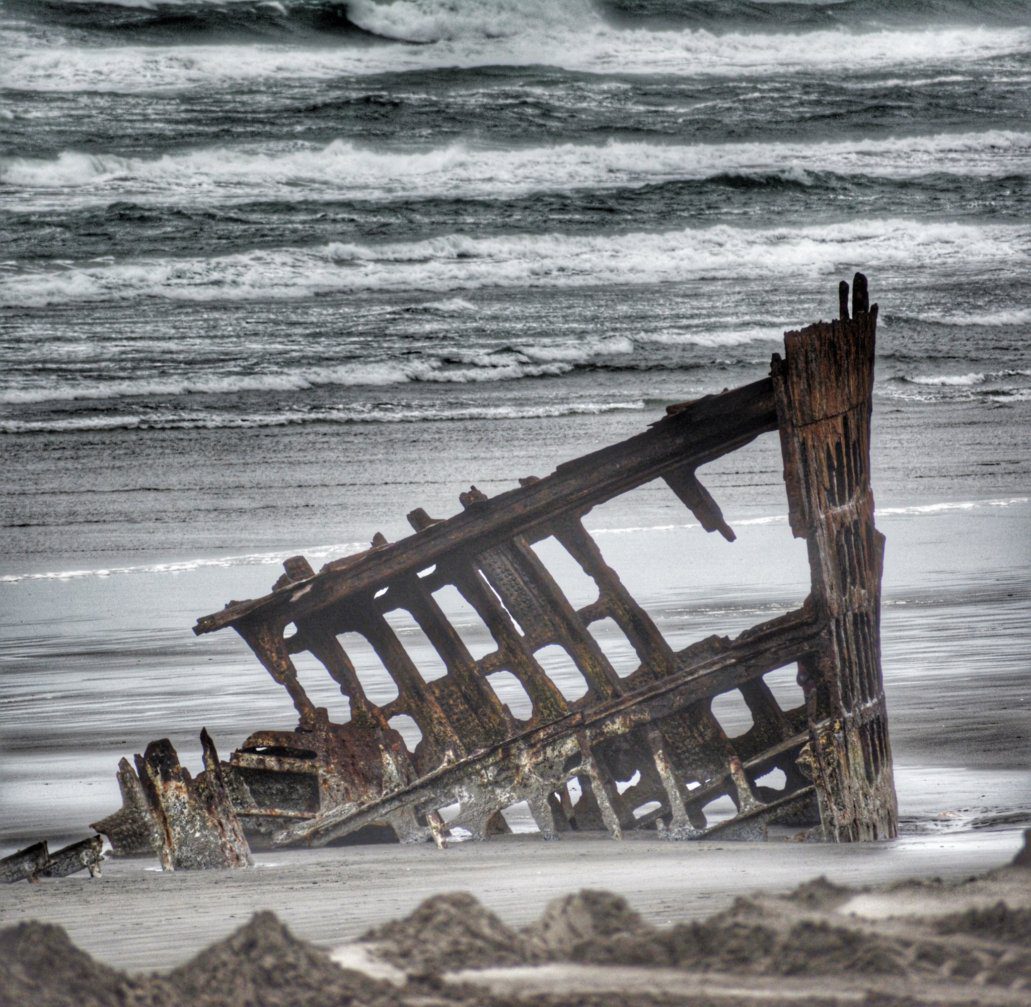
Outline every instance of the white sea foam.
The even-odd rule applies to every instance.
[[[914,384],[937,386],[972,386],[982,384],[986,379],[986,374],[978,372],[972,372],[960,375],[917,376],[906,379]]]
[[[905,383],[931,387],[954,388],[970,388],[1010,381],[1031,376],[1031,372],[1019,369],[1008,369],[1003,371],[989,372],[970,372],[962,374],[927,375],[906,376],[900,379]]]
[[[468,300],[461,298],[450,298],[427,303],[419,306],[424,310],[443,315],[472,313],[477,311],[477,306]]]
[[[0,434],[15,434],[97,432],[116,430],[175,430],[279,427],[318,424],[345,425],[363,423],[415,423],[481,420],[523,420],[644,410],[645,404],[640,399],[620,402],[576,402],[521,406],[507,405],[376,408],[358,406],[262,413],[240,414],[187,411],[149,412],[143,415],[128,414],[58,417],[41,420],[0,420]]]
[[[352,0],[359,24],[405,42],[379,45],[306,48],[282,45],[203,45],[96,47],[8,46],[0,76],[0,87],[45,91],[147,91],[218,85],[259,79],[308,80],[412,70],[493,65],[548,65],[592,73],[664,73],[686,76],[788,74],[832,69],[841,76],[900,67],[954,68],[987,59],[1025,53],[1031,43],[1031,30],[1022,28],[938,27],[870,31],[824,30],[796,33],[714,33],[701,29],[660,31],[614,28],[577,0],[511,4],[493,0],[472,0],[461,5],[445,0],[427,4],[372,4]],[[431,42],[411,46],[408,41]]]
[[[1031,325],[1031,308],[1009,308],[976,312],[943,314],[933,313],[927,313],[920,316],[921,320],[933,322],[944,325],[968,327],[973,326],[998,327],[1013,325]]]
[[[941,513],[964,512],[1005,508],[1028,504],[1031,500],[1028,496],[968,501],[948,501],[917,505],[890,507],[877,507],[876,514],[880,517],[935,515]],[[639,526],[625,526],[606,528],[589,528],[591,535],[621,535],[691,530],[700,529],[700,525],[692,522]],[[748,518],[731,518],[727,521],[732,527],[763,526],[786,524],[788,520],[786,513]]]
[[[186,301],[269,300],[376,291],[427,291],[445,294],[491,287],[561,287],[691,281],[719,276],[724,284],[755,276],[824,278],[858,268],[889,275],[901,267],[912,270],[915,263],[932,272],[960,270],[972,278],[982,269],[1026,269],[1031,263],[1031,247],[1024,225],[920,222],[901,219],[864,219],[840,224],[752,229],[725,226],[657,232],[593,235],[540,234],[481,237],[454,234],[413,242],[362,245],[336,242],[316,248],[263,249],[213,258],[159,258],[48,269],[25,268],[8,272],[0,282],[0,305],[22,306],[160,298]],[[466,380],[441,375],[438,380]]]
[[[877,507],[877,514],[881,516],[904,516],[927,515],[960,511],[966,511],[1003,508],[1027,504],[1031,498],[1025,497],[1011,497],[972,501],[952,501],[927,504],[895,507]]]
[[[532,377],[554,376],[565,373],[584,358],[582,353],[565,360],[538,363],[481,356],[467,368],[446,367],[439,361],[431,359],[412,363],[351,363],[335,366],[314,367],[263,374],[220,374],[216,376],[165,378],[141,377],[129,380],[88,381],[60,386],[38,386],[9,388],[0,392],[0,403],[10,404],[149,396],[175,396],[191,394],[228,394],[253,391],[292,391],[324,386],[382,386],[420,382],[455,384],[493,382]],[[144,417],[140,425],[147,425]]]
[[[754,342],[779,342],[783,337],[784,327],[751,326],[751,327],[728,329],[717,328],[705,331],[674,329],[657,329],[643,333],[635,337],[638,342],[676,346],[681,345],[690,345],[714,348],[718,347],[743,345]],[[797,323],[785,322],[785,326],[789,327]]]
[[[562,363],[579,364],[588,363],[601,356],[618,356],[632,354],[634,350],[634,341],[626,337],[611,337],[611,338],[587,339],[575,344],[520,344],[513,348],[528,360],[543,363]]]
[[[150,159],[64,150],[54,159],[0,158],[0,182],[24,191],[10,202],[22,210],[73,196],[81,206],[123,199],[146,203],[181,202],[185,196],[210,202],[232,202],[267,197],[282,200],[350,198],[379,201],[440,196],[460,191],[467,197],[514,196],[538,191],[635,187],[673,180],[699,180],[720,175],[772,175],[809,183],[812,170],[900,179],[932,172],[986,176],[1031,173],[1031,132],[994,130],[979,132],[817,142],[720,143],[687,145],[618,141],[601,144],[567,144],[513,149],[479,148],[462,143],[416,152],[375,150],[341,139],[322,146],[294,143],[197,149]]]
[[[310,561],[357,553],[368,547],[367,543],[344,543],[314,546],[305,549],[198,558],[147,564],[20,573],[0,576],[0,582],[8,584],[46,580],[66,581],[134,574],[182,574],[204,569],[278,564],[301,551]]]
[[[39,374],[29,377],[26,382],[0,390],[0,404],[23,405],[41,402],[143,397],[237,394],[242,392],[297,391],[323,386],[382,386],[414,383],[473,384],[562,375],[577,367],[605,358],[629,355],[635,351],[634,342],[625,337],[600,337],[567,342],[520,343],[501,349],[447,346],[437,350],[427,350],[423,359],[402,361],[352,361],[334,365],[285,367],[274,372],[231,372],[224,368],[216,374],[198,375],[156,376],[138,365],[136,375],[130,379],[115,375],[109,380],[82,380],[66,374],[63,384],[41,383]],[[93,417],[98,429],[107,428],[111,419],[116,419],[115,426],[124,426],[124,418]],[[135,425],[145,427],[151,420],[143,415]],[[361,417],[341,416],[340,422],[358,421]],[[266,343],[259,347],[263,356],[271,350]],[[302,415],[287,422],[309,422]]]

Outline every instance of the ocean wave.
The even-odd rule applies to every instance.
[[[731,27],[746,24],[766,30],[796,30],[800,28],[922,23],[1025,24],[1027,17],[1027,0],[880,0],[783,0],[771,4],[750,0],[602,0],[601,9],[623,17],[629,25],[642,18],[658,23],[671,25],[686,24],[714,27]]]
[[[326,386],[383,386],[423,382],[449,384],[495,382],[561,375],[585,358],[582,351],[557,361],[537,362],[526,359],[500,359],[486,355],[467,361],[468,367],[446,367],[442,361],[434,359],[405,363],[390,362],[372,363],[353,362],[345,364],[259,374],[242,374],[201,377],[138,378],[127,380],[71,383],[60,386],[10,388],[0,391],[0,403],[14,405],[45,402],[146,397],[233,394],[261,391],[297,391]]]
[[[783,184],[815,186],[851,177],[901,179],[932,174],[989,177],[1031,175],[1031,132],[991,131],[839,141],[695,144],[685,145],[611,140],[604,144],[562,144],[514,149],[478,148],[461,142],[423,151],[376,150],[343,139],[321,146],[295,143],[249,147],[216,147],[172,153],[153,159],[68,150],[51,159],[0,158],[0,183],[43,196],[72,192],[78,204],[129,200],[142,204],[189,200],[228,201],[334,199],[386,200],[449,196],[459,190],[465,198],[520,195],[532,192],[633,187],[676,181],[708,180],[717,184],[769,186],[774,178]]]
[[[899,67],[954,67],[1027,52],[1031,31],[1025,27],[931,26],[910,29],[824,30],[790,33],[746,32],[715,33],[701,28],[669,31],[613,27],[591,10],[580,16],[568,16],[582,6],[544,1],[513,3],[502,0],[473,0],[460,6],[440,0],[430,3],[368,4],[350,19],[362,29],[405,40],[394,44],[321,46],[294,46],[249,44],[81,46],[42,43],[8,45],[0,75],[0,87],[49,92],[100,91],[136,92],[213,86],[268,79],[282,82],[486,66],[550,66],[596,74],[657,73],[689,77],[777,75],[833,71],[842,76]]]
[[[66,581],[128,575],[151,574],[178,574],[191,573],[198,570],[279,564],[292,556],[303,553],[310,561],[354,554],[368,548],[368,543],[343,543],[313,546],[308,548],[214,557],[193,558],[184,560],[133,565],[37,572],[31,572],[0,575],[0,583],[10,584],[43,581]]]
[[[945,314],[939,313],[925,313],[918,316],[916,320],[950,326],[969,327],[973,326],[994,327],[1001,327],[1015,325],[1031,325],[1031,308],[1007,308],[1005,309],[989,309],[982,312],[961,312]]]
[[[997,498],[969,501],[948,501],[917,505],[889,507],[878,507],[876,511],[878,516],[913,516],[987,509],[996,509],[1027,504],[1031,498],[1023,497]]]
[[[136,414],[54,417],[41,420],[0,420],[0,434],[19,435],[45,433],[82,433],[122,430],[178,430],[275,428],[287,426],[422,423],[478,420],[504,421],[599,415],[616,412],[640,411],[646,407],[641,399],[619,402],[574,402],[520,406],[516,405],[478,406],[356,406],[318,409],[295,409],[272,413],[237,414],[190,411],[149,412],[141,415]]]
[[[986,379],[985,373],[972,372],[961,375],[919,376],[903,378],[903,380],[920,385],[945,386],[971,386],[983,383]]]
[[[978,270],[1026,268],[1031,261],[1031,243],[1024,225],[920,222],[902,219],[867,219],[837,224],[752,229],[724,226],[670,231],[583,235],[542,234],[477,237],[455,234],[406,243],[361,244],[338,242],[315,248],[264,249],[210,258],[158,258],[42,269],[31,267],[9,268],[0,281],[0,303],[12,308],[153,298],[199,302],[293,299],[376,291],[425,291],[450,295],[483,288],[522,288],[682,282],[719,276],[722,283],[755,276],[824,278],[858,268],[886,275],[915,263],[932,272],[960,270],[973,277]]]
[[[28,19],[43,17],[50,28],[58,26],[136,41],[163,42],[225,38],[304,40],[308,37],[321,35],[363,37],[369,34],[349,18],[347,0],[106,0],[102,3],[91,0],[6,0],[8,10]]]
[[[468,300],[461,298],[448,298],[423,304],[412,310],[421,310],[440,315],[457,315],[477,312],[477,306]]]
[[[756,342],[780,342],[786,329],[793,327],[796,323],[787,320],[781,327],[771,325],[729,329],[716,328],[709,331],[674,329],[657,329],[635,336],[636,342],[675,346],[698,346],[714,348],[725,346],[738,346]]]
[[[984,397],[988,400],[1001,405],[1006,405],[1018,402],[1022,402],[1031,401],[1031,388],[1019,388],[991,391],[986,393]]]
[[[915,505],[876,508],[877,517],[918,516],[1005,508],[1027,504],[1031,501],[1029,497],[1011,497],[961,501],[946,501]],[[611,527],[588,527],[589,532],[595,536],[632,534],[692,530],[700,528],[699,524],[690,522],[636,526],[630,525]],[[732,517],[727,520],[732,527],[764,526],[785,524],[789,521],[786,513],[744,518]]]
[[[721,32],[739,30],[794,31],[926,23],[1025,25],[1026,5],[1017,0],[908,0],[887,4],[882,0],[837,0],[821,2],[767,4],[746,0],[548,0],[526,0],[518,4],[496,0],[468,0],[460,5],[442,0],[408,0],[385,3],[380,0],[84,0],[6,0],[7,9],[19,17],[95,33],[159,41],[182,38],[232,36],[293,39],[313,35],[352,36],[356,33],[393,40],[428,43],[472,37],[492,39],[523,33],[544,24],[569,31],[600,22],[627,29],[648,26],[669,30],[688,27]]]
[[[1011,379],[1031,376],[1031,372],[1018,369],[1008,369],[1003,371],[991,372],[970,372],[962,374],[902,376],[898,379],[905,383],[927,386],[968,388]]]
[[[448,346],[423,350],[420,358],[372,360],[354,359],[340,363],[286,367],[276,371],[221,372],[208,375],[154,375],[139,363],[131,365],[137,375],[128,380],[121,376],[125,369],[121,366],[109,380],[86,379],[65,371],[63,384],[31,384],[0,389],[0,404],[19,405],[61,401],[231,395],[253,392],[290,392],[322,387],[388,386],[420,383],[441,384],[479,384],[562,375],[580,367],[633,366],[633,360],[611,364],[612,358],[632,357],[636,344],[627,337],[598,337],[566,342],[522,342],[501,348]],[[268,353],[268,346],[259,346],[262,359]]]
[[[586,26],[603,24],[597,8],[588,0],[489,0],[463,0],[462,4],[441,0],[391,0],[390,4],[371,0],[349,0],[348,9],[351,22],[373,35],[392,40],[419,43],[437,43],[471,39],[490,41],[528,35],[539,35],[542,30],[574,35]]]

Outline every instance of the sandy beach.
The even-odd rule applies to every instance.
[[[271,909],[300,937],[327,948],[356,937],[372,927],[408,914],[427,897],[455,890],[470,892],[511,926],[522,926],[539,916],[551,899],[586,888],[619,892],[647,920],[656,926],[703,918],[728,907],[738,897],[757,891],[776,894],[823,875],[842,885],[873,885],[913,878],[960,880],[1009,863],[1022,843],[1019,829],[992,829],[946,835],[923,835],[892,843],[855,846],[791,843],[672,843],[636,836],[619,843],[605,837],[565,839],[547,844],[532,836],[506,838],[484,844],[466,843],[441,852],[432,847],[365,846],[257,854],[255,868],[237,871],[164,874],[150,861],[109,861],[100,879],[82,877],[7,887],[3,893],[0,926],[33,919],[62,925],[80,947],[107,964],[136,972],[173,968],[247,921],[254,912]]]
[[[107,858],[102,873],[0,887],[0,1007],[255,1007],[511,1007],[840,1005],[1017,1007],[1028,996],[1028,871],[1008,867],[1031,824],[1031,329],[1030,22],[1024,0],[685,3],[662,0],[288,0],[0,1],[0,221],[6,256],[0,267],[0,451],[0,857],[45,839],[53,851],[119,808],[116,765],[165,737],[197,774],[204,728],[225,760],[254,730],[293,730],[298,712],[233,630],[194,637],[195,619],[270,590],[290,556],[321,565],[410,534],[409,511],[446,519],[471,486],[492,498],[567,461],[641,433],[677,404],[767,380],[786,331],[838,315],[838,281],[863,271],[877,305],[870,479],[876,528],[886,536],[880,619],[862,623],[865,682],[874,682],[878,644],[898,806],[898,839],[845,845],[801,841],[796,827],[773,827],[768,842],[671,842],[643,829],[617,841],[591,831],[544,842],[524,801],[503,809],[513,834],[481,842],[255,850],[253,866],[233,871],[162,872],[156,858]],[[793,612],[814,589],[806,543],[789,529],[781,442],[768,433],[698,470],[737,538],[724,541],[658,477],[583,513],[584,526],[671,653]],[[539,557],[597,642],[613,682],[646,660],[605,612],[605,589],[551,539]],[[527,694],[504,681],[504,637],[474,617],[443,569],[432,596],[475,662],[497,653],[491,686],[511,706]],[[761,704],[745,702],[742,682],[715,695],[711,714],[732,742],[765,734]],[[376,705],[403,693],[358,628],[353,673]],[[313,703],[343,724],[352,706],[303,648],[297,674]],[[803,702],[797,673],[815,651],[796,650],[764,680],[784,712]],[[427,671],[441,662],[425,636],[395,627],[398,656]],[[869,785],[886,764],[879,699],[866,706],[879,740],[862,752]],[[709,825],[737,813],[728,791],[703,810]],[[863,567],[855,524],[836,562]],[[225,975],[238,977],[232,1004],[218,998]],[[419,731],[400,727],[413,756]]]

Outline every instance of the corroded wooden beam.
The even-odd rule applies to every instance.
[[[231,603],[224,610],[198,619],[194,632],[202,634],[250,620],[289,621],[347,597],[380,587],[399,574],[413,573],[432,565],[457,547],[474,548],[476,542],[512,534],[565,513],[579,513],[664,474],[667,469],[687,464],[698,466],[739,448],[761,434],[776,429],[776,414],[771,381],[767,378],[718,395],[706,397],[659,421],[647,432],[558,467],[554,473],[532,484],[504,493],[406,539],[352,558],[335,570],[332,564],[319,576],[286,586],[258,600]]]
[[[897,809],[880,665],[880,599],[884,538],[874,525],[874,501],[870,481],[870,440],[877,306],[870,306],[866,277],[857,272],[853,285],[852,317],[785,334],[785,358],[774,357],[772,370],[793,533],[807,540],[812,578],[813,598],[824,624],[821,648],[806,663],[804,673],[811,737],[803,761],[816,787],[824,832],[837,841],[892,838],[897,834]]]

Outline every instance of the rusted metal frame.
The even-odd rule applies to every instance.
[[[102,874],[103,840],[100,834],[69,845],[55,852],[49,854],[46,864],[39,872],[39,876],[51,878],[63,878],[84,870],[88,871],[90,877],[98,877]]]
[[[283,635],[287,654],[291,657],[300,652],[309,652],[323,665],[330,676],[338,685],[343,696],[353,704],[368,706],[368,700],[354,666],[334,635],[327,630],[322,620],[317,616],[295,621],[296,633],[291,636]],[[282,588],[314,576],[314,571],[304,556],[293,556],[284,561],[284,575],[277,582],[277,588]]]
[[[0,861],[0,883],[13,883],[24,880],[35,882],[45,867],[49,859],[48,845],[46,841],[40,841],[12,854]]]
[[[763,751],[785,738],[797,734],[801,725],[796,722],[798,715],[805,716],[804,704],[795,710],[785,711],[779,704],[765,680],[759,679],[744,686],[739,690],[753,718],[753,727],[737,740],[739,749],[748,751],[749,755],[756,751]]]
[[[236,624],[235,628],[274,680],[286,689],[303,724],[313,722],[317,719],[316,708],[300,683],[294,666],[289,654],[283,632],[288,620],[280,618],[273,622],[251,618]]]
[[[251,865],[250,849],[234,810],[214,745],[206,731],[200,732],[204,773],[195,779],[181,765],[175,750],[167,739],[150,743],[142,756],[136,756],[137,772],[161,840],[160,859],[164,870],[239,867]]]
[[[480,744],[488,744],[502,740],[508,734],[508,723],[496,694],[483,679],[475,662],[458,633],[448,620],[421,577],[409,575],[395,583],[388,592],[388,598],[397,595],[400,607],[409,613],[423,632],[447,668],[447,678],[452,680],[461,695],[464,705],[476,722],[476,735]],[[430,684],[430,689],[437,688],[435,682]]]
[[[139,777],[127,759],[123,757],[119,762],[116,776],[122,800],[122,806],[115,813],[89,825],[98,832],[108,836],[114,850],[121,855],[160,855],[162,835],[152,814],[146,793]]]
[[[308,651],[326,668],[327,672],[339,687],[342,695],[348,699],[352,707],[352,716],[356,707],[368,708],[373,705],[367,696],[353,663],[335,635],[327,629],[321,619],[302,620],[298,635],[303,642],[304,648]],[[293,648],[288,645],[288,649],[293,653]]]
[[[658,477],[674,467],[703,464],[741,447],[762,433],[776,430],[777,420],[770,379],[764,379],[741,388],[701,399],[675,414],[665,417],[644,433],[561,466],[538,482],[506,492],[404,540],[325,567],[315,578],[286,586],[261,599],[231,604],[221,611],[198,619],[194,633],[206,633],[253,618],[275,621],[276,616],[303,617],[349,595],[359,595],[380,588],[398,575],[431,567],[454,548],[510,536],[566,513],[580,513],[630,489]]]
[[[102,874],[103,840],[99,834],[86,839],[68,845],[54,852],[49,852],[48,843],[44,841],[36,843],[0,860],[0,883],[12,883],[24,880],[35,884],[41,878],[63,878],[87,869],[91,878]]]
[[[869,437],[877,306],[869,307],[865,279],[857,273],[851,316],[785,334],[786,360],[775,355],[772,370],[793,531],[797,537],[806,537],[813,580],[813,598],[826,628],[821,649],[800,666],[811,726],[811,739],[804,756],[815,785],[825,834],[838,841],[889,838],[897,835],[897,812],[886,718],[869,710],[883,710],[879,630],[880,585],[884,540],[873,524],[874,503],[869,478]]]
[[[434,749],[437,761],[461,757],[467,750],[466,744],[448,718],[434,691],[424,679],[405,648],[383,615],[370,605],[361,606],[338,606],[334,611],[340,618],[340,622],[333,626],[334,635],[347,631],[360,633],[372,647],[398,689],[398,699],[382,709],[387,716],[402,712],[407,713],[418,725],[428,748]]]
[[[808,729],[783,740],[770,748],[742,762],[742,769],[750,779],[760,778],[774,768],[779,768],[783,762],[795,759],[808,740]],[[701,813],[702,808],[713,800],[727,793],[733,785],[729,771],[705,784],[698,784],[693,788],[681,787],[682,798],[692,828],[698,833],[706,828],[704,817]],[[638,827],[645,827],[657,822],[669,814],[668,809],[658,808],[638,818]],[[804,791],[810,795],[814,792],[811,782],[803,778],[797,787],[786,786],[783,795],[789,797]],[[695,838],[689,830],[675,838]],[[763,798],[762,803],[767,804],[779,799],[775,796],[768,800]]]
[[[475,563],[510,613],[524,629],[529,649],[535,652],[543,646],[556,644],[566,652],[584,677],[589,691],[569,706],[574,710],[623,693],[622,681],[556,582],[523,536],[516,536],[509,542],[497,545],[476,557]],[[607,785],[618,773],[604,751],[593,752],[593,763],[600,781],[592,780],[590,789],[593,800],[604,800],[623,825],[631,825],[634,796]],[[642,803],[664,791],[652,756],[643,745],[627,737],[621,745],[637,749],[635,764],[642,781],[636,786],[645,796],[638,798]],[[546,819],[542,832],[548,833],[555,828],[569,827],[568,821],[561,824],[562,807],[552,807],[547,814],[541,805],[534,813],[535,818]],[[466,507],[480,500],[473,492],[462,497]]]
[[[726,522],[721,509],[713,497],[697,478],[695,466],[674,468],[663,477],[669,487],[699,521],[702,528],[708,532],[718,531],[728,542],[736,541],[736,535]]]
[[[647,734],[647,757],[639,760],[638,770],[642,775],[642,782],[631,792],[620,795],[623,802],[638,805],[659,799],[660,810],[673,816],[672,834],[686,835],[699,825],[687,822],[688,791],[684,781],[690,774],[692,760],[685,753],[710,750],[710,741],[722,753],[728,768],[737,754],[705,705],[699,704],[696,708],[654,726]],[[599,548],[580,523],[565,520],[556,535],[599,586],[601,596],[593,614],[600,618],[611,615],[635,648],[642,663],[640,668],[622,681],[629,686],[670,674],[676,668],[677,658],[650,618],[625,588],[613,570],[606,564]],[[734,795],[739,806],[748,807],[755,797],[739,776]],[[623,817],[629,821],[634,811],[630,806]]]
[[[707,655],[695,663],[683,666],[676,675],[600,705],[572,713],[510,739],[500,745],[431,772],[413,784],[358,811],[330,809],[317,820],[284,830],[274,838],[277,845],[300,841],[319,846],[406,804],[443,807],[453,801],[453,791],[464,785],[463,776],[467,771],[483,775],[485,763],[519,762],[518,752],[528,753],[559,739],[563,753],[584,755],[603,741],[646,725],[796,660],[818,644],[819,627],[804,608],[763,624],[730,643],[719,653]],[[578,774],[579,770],[570,771],[563,779],[550,781],[554,792],[570,777]],[[570,737],[576,742],[571,746],[564,744]]]
[[[497,651],[476,662],[479,674],[484,678],[501,671],[508,671],[520,682],[532,704],[532,713],[528,723],[518,720],[504,705],[502,708],[511,732],[564,716],[569,709],[564,697],[534,658],[533,651],[496,592],[476,566],[476,557],[463,550],[456,550],[451,556],[437,564],[436,579],[454,587],[484,623],[498,647]],[[443,522],[432,518],[420,508],[408,514],[409,523],[418,531]]]
[[[587,626],[593,621],[611,617],[630,643],[641,663],[638,669],[623,678],[631,687],[646,679],[662,677],[672,672],[676,665],[675,653],[646,611],[626,588],[613,568],[606,563],[600,549],[578,518],[569,517],[555,523],[554,530],[555,537],[580,565],[586,574],[594,580],[599,589],[599,600],[578,613]]]
[[[522,536],[516,536],[509,542],[497,545],[477,556],[476,563],[487,580],[501,598],[505,606],[524,629],[533,652],[553,643],[563,648],[583,675],[588,687],[586,695],[575,702],[583,704],[610,698],[623,692],[619,677],[548,570]]]

